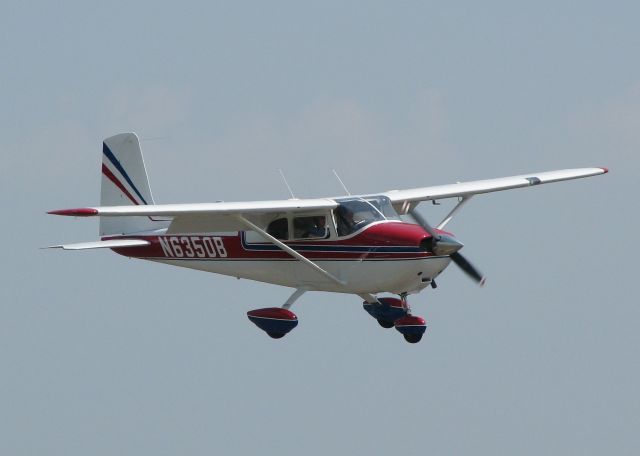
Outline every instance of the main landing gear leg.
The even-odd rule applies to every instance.
[[[307,291],[304,289],[297,289],[289,298],[281,308],[274,307],[258,309],[247,312],[248,319],[268,334],[271,338],[278,339],[283,337],[290,331],[297,326],[298,322],[297,316],[289,309],[296,300]]]
[[[282,307],[283,308],[288,310],[298,298],[299,298],[308,290],[304,289],[300,288],[301,289],[296,289],[296,290],[288,299],[284,304]]]

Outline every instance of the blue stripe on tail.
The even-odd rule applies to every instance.
[[[148,204],[128,175],[125,170],[117,159],[106,144],[103,141],[103,153],[109,160],[114,166],[122,175],[134,191],[139,197],[143,202],[146,206]]]

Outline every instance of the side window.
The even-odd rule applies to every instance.
[[[344,211],[334,210],[334,214],[337,226],[337,232],[338,236],[345,236],[350,234],[354,231],[352,226],[353,222],[348,223],[344,215]]]
[[[273,221],[268,225],[267,229],[267,233],[279,240],[287,240],[289,236],[288,229],[288,218],[280,218]]]
[[[328,237],[329,233],[326,222],[326,216],[307,216],[303,217],[294,217],[293,222],[294,238],[299,239],[315,239]]]

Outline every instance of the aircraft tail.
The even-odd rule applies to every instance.
[[[143,159],[138,137],[135,133],[123,133],[105,139],[103,143],[101,193],[100,206],[147,205],[153,205],[154,203]],[[164,228],[168,226],[168,221],[147,217],[135,216],[131,217],[100,217],[100,236],[136,233]]]

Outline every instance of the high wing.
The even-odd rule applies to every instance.
[[[208,215],[212,216],[221,215],[232,215],[256,213],[296,212],[323,209],[334,209],[338,204],[328,199],[292,199],[290,200],[258,201],[248,202],[223,202],[211,203],[177,204],[149,205],[88,207],[83,208],[56,210],[47,213],[57,215],[82,217],[93,216],[107,216],[111,217],[124,216],[166,216],[170,217]]]
[[[298,212],[337,208],[337,203],[331,199],[291,199],[285,200],[238,202],[228,202],[181,204],[110,206],[103,206],[56,210],[48,212],[49,214],[80,217],[97,216],[113,217],[134,216],[155,216],[174,217],[174,224],[177,218],[197,220],[204,217],[212,219],[227,219],[231,215],[261,215],[285,212]],[[598,175],[607,173],[608,169],[598,167],[560,170],[526,174],[514,176],[403,190],[392,190],[384,193],[391,201],[398,212],[404,214],[421,201],[436,200],[457,197],[464,198],[479,194],[538,185],[543,184]]]
[[[229,202],[182,204],[107,206],[90,207],[71,209],[55,210],[47,213],[57,215],[83,217],[97,216],[104,217],[157,216],[168,217],[172,219],[166,234],[186,232],[235,231],[246,228],[246,224],[237,217],[244,217],[262,225],[267,223],[279,214],[323,210],[329,210],[337,207],[337,203],[329,199],[292,199],[285,200],[238,202]]]
[[[398,212],[404,214],[421,201],[436,200],[457,197],[464,198],[479,194],[531,186],[604,174],[608,172],[607,168],[585,168],[560,170],[526,174],[514,176],[444,185],[402,190],[394,190],[384,193],[391,201]]]

